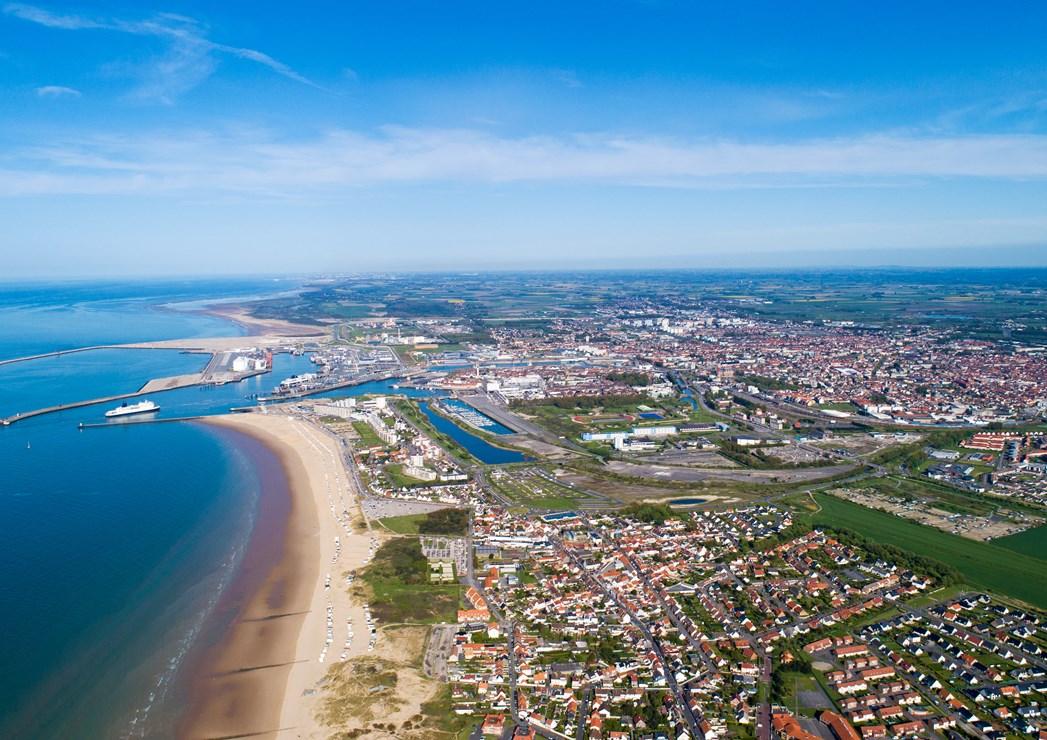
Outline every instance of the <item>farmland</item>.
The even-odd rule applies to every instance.
[[[1042,608],[1047,606],[1047,562],[996,544],[973,541],[826,495],[814,494],[821,509],[813,515],[813,523],[849,529],[877,542],[896,546],[955,567],[970,584],[1017,598]]]
[[[1036,528],[1027,530],[1023,532],[996,540],[994,544],[1012,551],[1035,557],[1047,561],[1047,524]]]

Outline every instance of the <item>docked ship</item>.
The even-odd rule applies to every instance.
[[[159,406],[155,403],[148,400],[129,405],[125,403],[118,407],[104,413],[107,418],[119,417],[129,415],[159,411]]]

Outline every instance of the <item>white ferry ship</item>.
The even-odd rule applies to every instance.
[[[108,418],[118,417],[128,415],[152,412],[159,410],[159,406],[155,403],[148,400],[129,405],[125,403],[118,407],[105,412],[105,416]]]

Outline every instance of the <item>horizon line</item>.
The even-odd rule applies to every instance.
[[[0,287],[32,283],[57,283],[147,280],[151,282],[169,280],[226,280],[238,278],[245,280],[316,280],[381,275],[453,274],[463,275],[499,273],[508,274],[520,273],[539,274],[588,273],[791,273],[875,272],[895,270],[931,272],[948,272],[964,270],[1004,271],[1021,270],[1047,270],[1047,262],[1040,264],[1019,264],[1003,265],[989,264],[919,265],[888,263],[866,265],[860,264],[776,266],[680,266],[634,267],[581,266],[569,267],[499,267],[489,266],[481,268],[424,267],[416,268],[375,268],[352,271],[271,272],[151,273],[86,274],[49,276],[33,275],[10,277],[0,280]]]

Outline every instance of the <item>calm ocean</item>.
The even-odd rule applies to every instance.
[[[0,689],[0,737],[37,738],[171,737],[184,700],[186,657],[192,646],[208,645],[232,616],[222,594],[235,577],[263,496],[281,495],[275,459],[258,443],[237,433],[191,422],[172,424],[114,424],[109,428],[79,430],[79,422],[100,422],[109,403],[31,418],[0,429]],[[294,288],[293,283],[259,281],[0,285],[0,360],[78,347],[188,337],[238,335],[237,325],[188,310],[218,298],[270,294]],[[57,404],[134,391],[151,378],[197,371],[208,357],[169,350],[102,349],[0,366],[0,417]],[[276,354],[272,373],[219,387],[193,387],[149,395],[160,407],[159,418],[219,414],[268,392],[285,377],[315,369],[307,357]],[[396,392],[411,395],[428,395],[412,389],[393,390],[391,381],[346,388],[337,395]],[[490,444],[459,429],[455,437],[483,458]]]
[[[163,737],[171,735],[180,705],[178,668],[225,584],[232,578],[251,529],[259,493],[259,446],[234,434],[191,423],[146,425],[79,431],[78,421],[100,421],[106,406],[95,406],[34,418],[0,430],[0,664],[0,738]],[[288,284],[259,281],[123,284],[79,283],[0,286],[0,359],[87,345],[239,333],[235,326],[216,318],[164,308],[215,297],[257,295],[286,289]],[[103,350],[0,366],[0,416],[62,402],[134,390],[151,377],[189,372],[200,368],[207,358],[167,351]],[[220,388],[190,388],[153,395],[167,416],[219,413],[269,389],[283,377],[310,369],[308,358],[277,355],[274,373]]]

